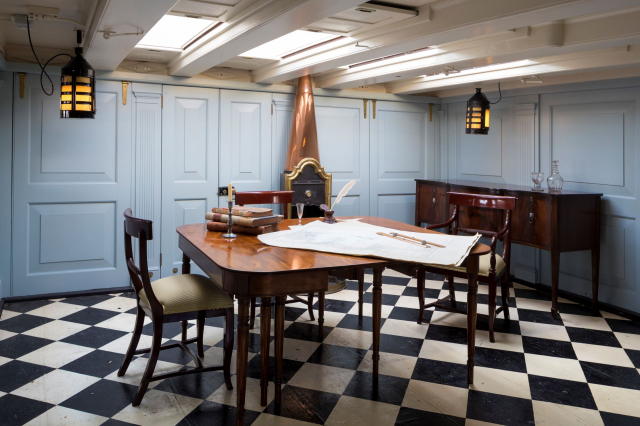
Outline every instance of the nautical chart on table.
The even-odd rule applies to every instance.
[[[426,264],[431,264],[447,266],[460,266],[471,249],[479,239],[481,235],[469,236],[458,236],[436,233],[422,233],[401,231],[358,222],[356,219],[332,224],[327,224],[320,221],[315,221],[292,229],[258,236],[260,241],[271,246],[311,250],[332,253],[359,256],[370,256]],[[386,238],[378,233],[392,234],[400,233],[404,236],[412,237],[421,241],[426,240],[426,245],[412,244],[400,239],[392,238]],[[428,243],[439,245],[444,247],[437,247]]]

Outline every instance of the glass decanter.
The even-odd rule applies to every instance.
[[[547,183],[549,192],[561,192],[563,185],[563,179],[559,173],[558,166],[558,160],[553,160],[552,173],[547,179]]]

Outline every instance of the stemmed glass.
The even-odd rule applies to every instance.
[[[301,225],[301,220],[303,216],[304,204],[305,203],[296,203],[297,213],[299,220],[299,225]]]

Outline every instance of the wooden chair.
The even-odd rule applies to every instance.
[[[234,314],[233,301],[218,285],[208,278],[200,275],[192,275],[183,267],[183,274],[169,277],[150,282],[147,260],[147,241],[153,240],[152,221],[132,217],[131,208],[124,211],[125,251],[127,265],[137,296],[137,315],[132,338],[124,359],[117,375],[124,375],[134,355],[149,353],[149,359],[137,393],[131,405],[138,406],[141,402],[150,382],[182,375],[212,371],[223,370],[227,389],[233,389],[231,381],[230,369],[234,335]],[[205,318],[218,316],[225,316],[224,349],[223,366],[203,367],[199,357],[204,357],[203,337]],[[160,350],[181,347],[193,358],[196,368],[177,371],[153,376]],[[161,346],[163,324],[182,321],[182,338],[180,342]],[[142,331],[145,315],[152,319],[153,331],[151,348],[136,350]],[[197,320],[197,337],[186,339],[186,320]],[[132,238],[139,239],[139,268],[135,264],[133,255]],[[197,357],[190,349],[187,344],[197,342]]]
[[[515,208],[517,198],[513,197],[448,192],[449,204],[455,206],[451,219],[441,224],[427,226],[427,230],[446,227],[451,234],[456,235],[460,232],[474,235],[478,233],[487,238],[491,238],[491,253],[480,257],[479,264],[478,282],[488,283],[489,291],[489,325],[490,341],[495,343],[494,332],[494,321],[497,314],[504,311],[505,319],[509,319],[508,301],[509,297],[509,278],[511,246],[510,242],[511,230],[511,213]],[[418,325],[422,323],[425,308],[435,306],[448,311],[466,314],[466,312],[456,308],[454,284],[454,277],[467,278],[465,267],[439,267],[435,269],[430,265],[429,271],[448,276],[449,295],[425,306],[424,298],[425,276],[425,271],[423,267],[418,268],[417,277],[417,282],[420,311],[418,321]],[[498,210],[502,210],[504,214],[504,227],[498,232],[459,227],[461,206]],[[496,310],[497,294],[496,283],[501,279],[502,301],[502,306]],[[496,244],[498,240],[503,241],[503,252],[502,257],[496,254]],[[446,301],[450,301],[451,306],[443,305]]]
[[[247,192],[236,192],[235,197],[235,204],[239,206],[262,204],[280,204],[283,206],[284,218],[288,220],[288,213],[287,204],[292,203],[294,191],[251,191]],[[285,304],[297,303],[299,302],[307,305],[311,321],[315,320],[313,309],[313,301],[314,293],[309,293],[306,300],[296,295],[289,295],[290,299],[285,301]],[[250,328],[254,328],[255,322],[256,309],[262,305],[257,303],[256,298],[252,298],[250,310]]]

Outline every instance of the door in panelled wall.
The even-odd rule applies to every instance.
[[[53,96],[49,97],[44,94],[37,75],[27,75],[23,99],[19,90],[14,90],[14,108],[13,245],[13,279],[11,296],[19,296],[129,286],[129,279],[123,253],[123,223],[122,212],[130,205],[132,198],[132,102],[122,104],[122,84],[118,82],[96,81],[96,119],[60,119],[59,79],[53,78],[55,88]],[[19,87],[17,73],[14,87]]]
[[[163,277],[181,274],[182,253],[178,246],[177,227],[186,224],[205,222],[205,213],[218,205],[217,189],[218,179],[219,146],[218,142],[219,90],[215,89],[171,86],[163,86],[162,135],[162,233],[161,240],[162,262],[161,273]],[[204,274],[196,265],[192,263],[192,273]]]
[[[237,191],[272,191],[271,112],[272,93],[227,90],[221,90],[220,95],[220,133],[221,137],[220,150],[220,167],[219,171],[220,185],[226,186],[230,181]],[[220,205],[227,207],[227,197],[220,197]]]
[[[370,142],[371,150],[370,170],[371,180],[370,215],[388,218],[411,224],[414,224],[415,206],[415,179],[427,177],[427,137],[428,105],[420,104],[378,101],[375,106],[375,111],[371,112],[370,128],[371,136]]]
[[[326,171],[332,174],[332,202],[345,184],[352,180],[356,180],[356,184],[335,208],[336,216],[359,215],[369,215],[369,117],[365,118],[365,107],[362,99],[351,99],[320,97],[315,97],[316,118],[320,156],[320,161]]]

